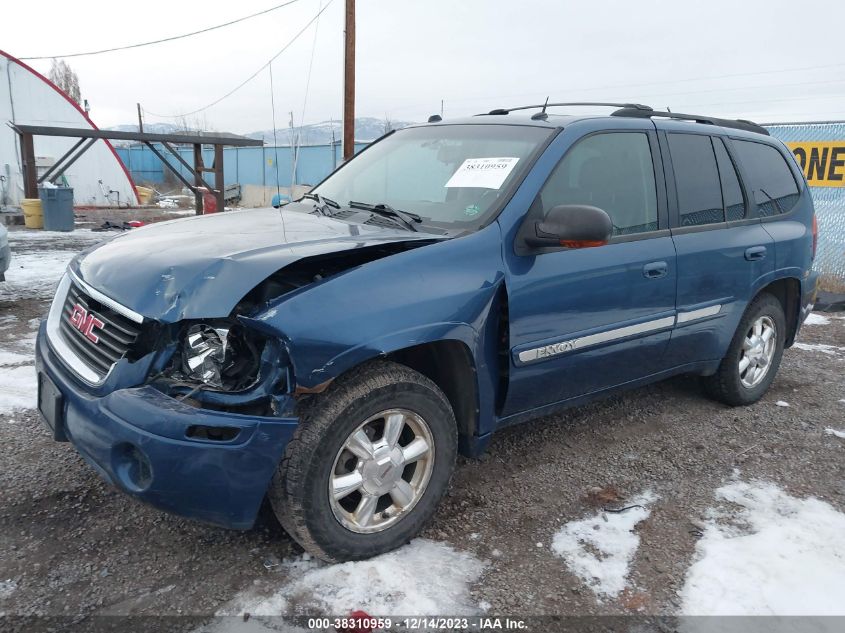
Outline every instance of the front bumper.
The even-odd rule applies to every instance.
[[[199,409],[183,403],[147,386],[117,389],[103,395],[94,395],[74,378],[50,348],[43,323],[36,343],[36,369],[51,380],[61,394],[59,412],[61,431],[91,466],[107,481],[138,499],[172,513],[230,528],[247,529],[252,526],[269,483],[298,424],[298,418],[277,418],[242,415]],[[231,440],[219,441],[190,437],[197,426],[226,427]]]

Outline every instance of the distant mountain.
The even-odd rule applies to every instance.
[[[295,135],[300,135],[299,144],[304,145],[316,145],[329,144],[333,140],[338,141],[342,138],[341,121],[325,121],[293,128],[285,127],[279,127],[276,131],[276,138],[279,145],[291,145],[291,131]],[[391,129],[399,129],[412,123],[405,121],[388,121],[371,117],[364,117],[355,119],[355,141],[372,141],[381,136]],[[248,138],[262,139],[268,144],[273,144],[273,129],[247,133]]]
[[[322,145],[331,143],[333,139],[339,142],[342,136],[341,121],[325,121],[293,128],[293,137],[298,136],[300,145]],[[356,118],[355,125],[355,141],[371,141],[381,136],[391,129],[399,129],[412,123],[405,121],[388,121],[371,117]],[[163,134],[171,134],[198,130],[188,129],[182,126],[170,123],[144,123],[144,132]],[[276,139],[279,145],[291,145],[291,127],[279,127],[276,131]],[[273,145],[273,130],[269,129],[245,134],[248,138],[261,139],[267,144]],[[138,124],[123,124],[106,128],[112,131],[138,132]],[[114,145],[122,146],[132,144],[128,141],[113,141]]]
[[[168,134],[184,132],[186,131],[185,127],[170,123],[144,123],[144,133]],[[138,132],[138,124],[123,124],[110,127],[105,129],[112,131],[131,132]]]

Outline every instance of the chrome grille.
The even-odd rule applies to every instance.
[[[75,283],[71,281],[63,306],[59,326],[59,331],[63,339],[78,358],[101,378],[107,375],[112,366],[119,360],[127,355],[140,333],[142,326],[90,296]],[[92,315],[103,323],[102,327],[96,329],[97,342],[93,341],[82,331],[73,325],[71,320],[76,306],[82,308],[87,315]]]

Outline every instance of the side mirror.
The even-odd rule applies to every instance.
[[[534,222],[534,231],[528,231],[525,240],[528,245],[534,247],[555,247],[582,248],[606,245],[613,233],[613,224],[608,214],[600,208],[586,205],[560,205],[552,208],[548,213],[545,219]]]

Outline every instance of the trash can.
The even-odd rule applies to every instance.
[[[33,199],[28,199],[26,198],[21,200],[21,205],[24,215],[25,227],[33,229],[39,229],[43,228],[43,216],[41,200],[37,198]]]
[[[39,195],[42,205],[44,230],[53,231],[73,231],[74,227],[73,198],[73,188],[57,186],[58,187],[39,187]]]

